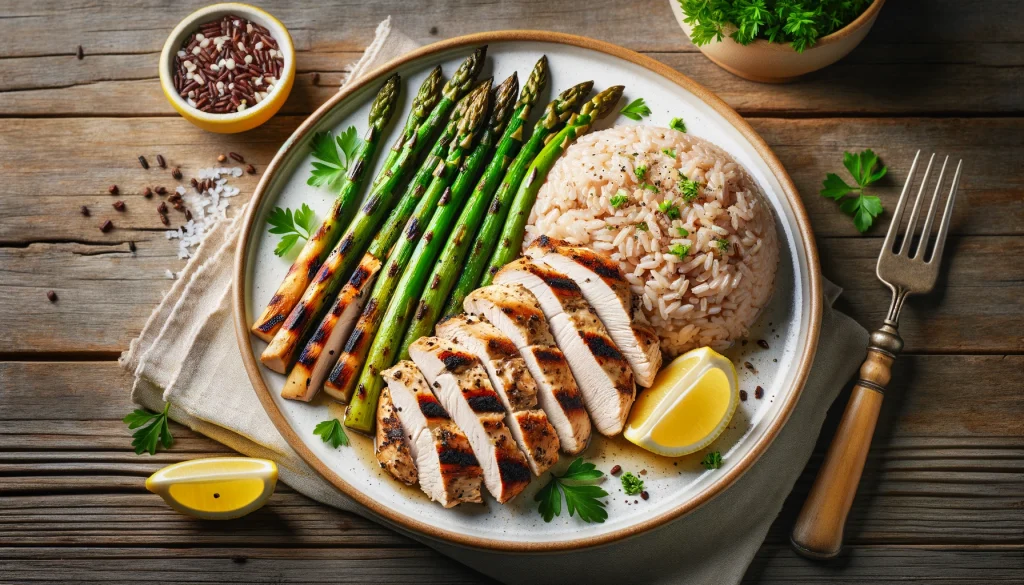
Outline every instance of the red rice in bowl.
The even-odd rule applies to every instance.
[[[539,193],[527,227],[527,243],[543,234],[600,251],[618,261],[638,299],[642,312],[661,337],[662,349],[669,358],[701,345],[723,350],[745,335],[771,296],[779,256],[774,214],[760,189],[744,168],[720,148],[705,140],[667,128],[629,125],[593,133],[580,138],[553,167]],[[683,177],[701,184],[696,197],[688,203],[681,192]],[[675,246],[690,246],[682,259],[669,252]],[[673,205],[680,211],[675,219]]]

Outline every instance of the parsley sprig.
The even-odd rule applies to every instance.
[[[650,116],[652,112],[645,102],[643,98],[637,98],[620,110],[620,114],[635,121],[640,121],[645,117]]]
[[[328,443],[335,448],[342,446],[349,446],[350,442],[341,422],[335,418],[319,422],[314,429],[314,434],[320,436],[324,443]]]
[[[679,117],[674,117],[670,122],[669,127],[674,130],[684,133],[686,133],[687,129],[685,123],[683,119]]]
[[[723,459],[720,451],[714,451],[706,454],[701,461],[702,466],[709,470],[718,469],[722,466]]]
[[[644,483],[642,479],[631,472],[626,472],[620,478],[624,493],[627,495],[637,495],[644,491]]]
[[[173,438],[170,432],[168,420],[168,414],[170,403],[168,402],[161,413],[153,413],[143,409],[137,409],[123,418],[123,422],[128,424],[129,429],[134,430],[132,445],[137,455],[147,452],[151,455],[155,455],[157,449],[160,444],[165,448],[171,447],[173,443]]]
[[[277,207],[272,210],[268,218],[268,222],[272,227],[268,230],[272,234],[283,235],[275,249],[276,256],[284,256],[300,239],[308,240],[316,226],[316,218],[313,210],[303,203],[300,208],[293,213],[291,209]]]
[[[844,165],[856,182],[856,186],[851,186],[835,173],[828,173],[823,183],[821,195],[839,202],[841,211],[853,217],[853,224],[859,232],[864,233],[872,226],[874,219],[883,212],[884,208],[879,197],[866,194],[865,190],[868,186],[882,178],[887,172],[887,167],[879,165],[879,158],[870,148],[856,154],[844,151]]]
[[[562,495],[564,494],[567,509],[570,517],[578,512],[580,519],[586,522],[603,523],[607,518],[606,504],[598,499],[609,496],[606,491],[594,483],[604,477],[604,473],[597,469],[593,463],[586,463],[581,456],[573,461],[562,476],[552,476],[552,480],[536,494],[534,500],[540,503],[538,510],[546,522],[550,522],[555,516],[560,516],[562,505]]]
[[[313,168],[307,183],[312,186],[326,186],[335,191],[339,190],[343,182],[354,153],[361,143],[354,126],[350,126],[335,138],[330,130],[316,133],[312,140],[312,156],[316,159],[312,164]],[[339,149],[344,156],[344,161],[339,153]]]

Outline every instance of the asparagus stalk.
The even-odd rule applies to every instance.
[[[441,88],[442,70],[439,65],[434,68],[421,85],[417,94],[413,100],[410,112],[407,118],[404,128],[393,144],[373,184],[375,188],[389,177],[388,173],[393,167],[401,151],[404,144],[416,131],[418,127],[427,117],[441,97]]]
[[[443,316],[449,317],[463,312],[463,302],[466,296],[478,287],[485,268],[494,249],[508,213],[510,205],[529,167],[548,139],[573,113],[578,104],[589,94],[593,86],[593,81],[587,81],[565,90],[554,100],[548,104],[543,115],[534,128],[533,133],[507,171],[492,200],[486,215],[471,248],[463,269],[444,309]],[[447,269],[458,272],[459,266],[451,266]]]
[[[523,88],[510,121],[503,134],[494,155],[472,193],[435,265],[427,280],[428,285],[423,292],[401,345],[403,356],[407,347],[418,338],[430,334],[463,266],[466,255],[498,185],[523,142],[523,130],[538,97],[548,80],[548,66],[546,57],[542,57],[536,64]]]
[[[475,185],[478,175],[491,155],[495,143],[510,119],[518,86],[514,74],[498,88],[493,114],[481,139],[481,143],[462,164],[461,159],[450,159],[445,163],[451,172],[461,164],[461,168],[450,189],[448,201],[443,197],[440,205],[428,224],[398,282],[395,295],[388,306],[373,342],[346,415],[345,425],[359,432],[371,432],[375,421],[375,414],[382,382],[380,372],[394,364],[399,348],[398,343],[425,282],[430,269],[447,240],[446,236],[459,215],[463,203]]]
[[[266,308],[251,328],[252,333],[266,341],[270,341],[280,328],[287,314],[291,311],[352,218],[368,164],[377,149],[384,128],[388,123],[394,111],[400,89],[400,77],[396,74],[387,79],[375,98],[369,113],[369,126],[363,141],[353,156],[353,160],[334,204],[317,231],[308,239],[287,273],[284,280]]]
[[[372,191],[340,240],[332,250],[311,283],[261,356],[262,363],[275,372],[285,373],[295,356],[296,348],[312,331],[314,325],[320,321],[329,303],[335,296],[365,250],[371,234],[376,232],[387,211],[392,207],[397,189],[406,171],[418,157],[427,142],[446,121],[457,99],[468,90],[482,65],[486,47],[480,47],[460,67],[442,90],[442,98],[412,138],[407,141],[389,174],[389,178]]]
[[[525,231],[525,226],[539,190],[554,163],[575,140],[590,130],[595,121],[606,116],[621,99],[624,86],[613,86],[601,92],[583,106],[579,115],[569,121],[564,129],[559,132],[544,148],[530,166],[526,178],[520,186],[514,199],[497,248],[492,256],[480,285],[485,286],[490,284],[494,275],[499,269],[519,255]]]
[[[391,299],[402,270],[409,261],[423,226],[427,225],[439,205],[444,206],[449,198],[449,187],[459,162],[471,144],[477,129],[485,119],[488,101],[488,88],[480,88],[484,91],[474,91],[465,116],[460,120],[455,138],[450,145],[445,160],[434,166],[432,181],[423,196],[419,198],[415,210],[408,219],[402,232],[404,236],[396,242],[365,306],[336,364],[328,376],[324,387],[326,392],[339,401],[348,402],[355,387],[355,382],[380,323],[381,318]],[[373,256],[372,250],[366,256]]]

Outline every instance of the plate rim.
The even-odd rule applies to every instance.
[[[247,374],[264,409],[282,436],[307,464],[335,487],[379,517],[402,528],[433,539],[484,550],[520,553],[573,551],[616,541],[650,531],[695,510],[728,489],[757,461],[774,441],[792,413],[803,391],[817,348],[822,316],[822,291],[820,265],[812,228],[798,191],[782,164],[760,135],[734,110],[715,94],[689,77],[650,57],[611,43],[573,34],[522,29],[481,32],[455,37],[426,45],[381,65],[361,78],[347,85],[305,119],[278,150],[255,189],[244,218],[233,270],[232,310],[236,337]],[[518,41],[555,43],[586,49],[622,59],[649,70],[686,90],[708,105],[748,141],[782,187],[782,194],[791,207],[809,267],[810,313],[806,329],[807,341],[796,363],[798,370],[791,390],[777,417],[739,462],[703,492],[672,509],[654,517],[606,534],[555,542],[515,542],[472,536],[432,525],[381,504],[354,487],[325,465],[306,445],[284,418],[262,376],[254,353],[245,311],[246,272],[253,224],[271,183],[291,152],[321,119],[355,92],[381,79],[397,67],[430,55],[454,49],[492,43]]]

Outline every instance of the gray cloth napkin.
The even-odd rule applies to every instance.
[[[811,453],[828,407],[863,358],[868,333],[851,319],[831,308],[840,290],[826,281],[823,322],[818,351],[804,393],[785,428],[761,459],[727,491],[694,512],[653,531],[620,542],[570,553],[525,555],[488,552],[445,543],[405,531],[352,501],[322,478],[289,447],[262,408],[246,374],[233,329],[231,303],[231,275],[245,208],[232,218],[214,226],[121,359],[121,366],[135,375],[131,399],[150,410],[160,410],[169,401],[171,418],[248,456],[271,459],[279,464],[281,480],[300,492],[320,502],[374,519],[498,580],[510,583],[622,582],[647,583],[726,584],[739,582]],[[373,43],[352,70],[351,80],[418,46],[390,27],[390,18],[379,25]]]

